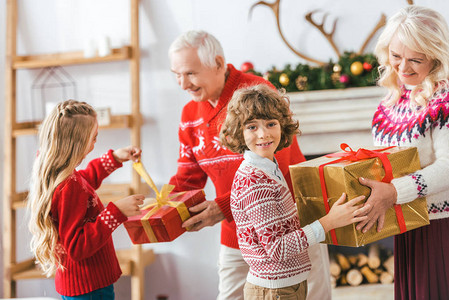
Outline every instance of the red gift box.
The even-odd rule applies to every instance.
[[[129,217],[124,224],[133,243],[136,244],[163,242],[173,241],[187,230],[181,226],[183,222],[191,216],[188,210],[188,208],[205,201],[205,195],[203,190],[193,190],[178,194],[164,202],[162,206],[158,206],[157,202],[151,207],[142,210],[140,215]]]

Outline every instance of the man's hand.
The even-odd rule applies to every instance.
[[[369,197],[365,203],[365,205],[369,204],[370,206],[367,215],[369,218],[357,224],[356,229],[358,230],[362,230],[363,233],[367,232],[377,221],[377,231],[379,232],[383,229],[385,218],[386,211],[390,208],[396,203],[397,197],[397,193],[395,187],[390,183],[385,183],[374,180],[362,178],[359,178],[359,182],[364,185],[369,187],[371,189],[371,193]]]
[[[215,201],[205,201],[197,205],[189,208],[190,213],[199,213],[193,216],[187,220],[182,224],[182,227],[186,228],[190,231],[198,231],[207,226],[212,226],[221,221],[225,218],[219,207]]]

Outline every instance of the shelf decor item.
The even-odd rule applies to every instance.
[[[42,121],[55,105],[62,101],[70,99],[77,99],[77,86],[76,82],[70,74],[60,66],[48,67],[42,69],[32,83],[31,88],[31,112],[33,121]]]

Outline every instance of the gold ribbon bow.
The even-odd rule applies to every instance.
[[[158,241],[151,226],[148,221],[149,218],[158,211],[161,207],[167,205],[176,208],[180,217],[183,222],[189,218],[190,214],[185,204],[185,203],[177,201],[169,201],[172,199],[185,193],[185,192],[170,195],[175,186],[168,184],[164,184],[160,192],[157,188],[152,179],[141,162],[140,161],[133,164],[133,167],[137,172],[145,181],[156,193],[156,197],[155,202],[148,204],[141,208],[141,210],[152,209],[141,218],[141,222],[150,242],[158,242]]]

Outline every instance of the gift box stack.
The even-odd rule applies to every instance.
[[[416,148],[397,147],[362,149],[354,151],[345,144],[342,144],[343,152],[321,157],[290,166],[290,170],[301,226],[307,225],[324,216],[343,193],[347,195],[348,200],[364,194],[367,200],[371,189],[360,184],[357,178],[362,177],[379,181],[389,182],[393,178],[397,178],[414,172],[420,169],[419,157]],[[338,245],[359,247],[372,242],[429,224],[426,202],[426,198],[419,198],[411,202],[401,205],[395,205],[386,212],[384,228],[378,233],[375,226],[365,233],[356,230],[356,223],[327,232],[324,243]]]
[[[163,186],[159,193],[151,178],[145,170],[141,163],[134,163],[134,168],[156,193],[156,198],[150,199],[149,204],[145,204],[141,209],[141,214],[128,218],[124,225],[131,239],[134,244],[153,243],[172,241],[184,233],[186,229],[182,227],[182,223],[191,216],[188,208],[205,201],[205,195],[203,190],[194,190],[172,194],[173,186],[168,184]]]

